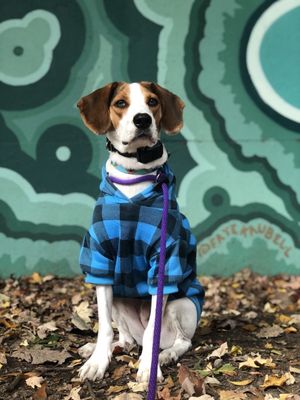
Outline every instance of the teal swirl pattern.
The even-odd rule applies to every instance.
[[[202,274],[230,274],[244,267],[268,274],[283,272],[300,274],[300,120],[299,75],[295,65],[299,65],[299,30],[300,0],[258,1],[228,0],[224,3],[217,0],[130,0],[125,2],[121,0],[51,0],[44,2],[37,0],[6,0],[1,3],[0,30],[0,276],[29,274],[35,271],[70,276],[79,273],[78,256],[82,236],[90,222],[100,178],[100,169],[107,156],[104,140],[89,133],[80,120],[75,104],[80,97],[112,81],[155,81],[178,94],[185,102],[185,125],[180,136],[174,137],[162,136],[170,154],[170,163],[177,177],[178,200],[183,213],[187,215],[198,241],[198,271]]]

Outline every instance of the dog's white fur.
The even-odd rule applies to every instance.
[[[136,379],[141,382],[148,382],[150,373],[156,300],[156,295],[152,296],[151,303],[138,299],[123,299],[113,298],[112,286],[96,286],[96,291],[98,308],[99,330],[96,344],[88,343],[80,349],[80,354],[84,357],[90,357],[80,369],[80,380],[88,379],[93,380],[103,378],[112,356],[112,349],[117,345],[124,348],[135,341],[143,346]],[[159,138],[159,131],[150,107],[146,104],[144,93],[138,83],[129,84],[129,91],[130,105],[120,121],[118,127],[113,131],[108,132],[107,136],[116,148],[122,152],[135,152],[138,147],[147,146],[153,146]],[[191,340],[195,332],[197,324],[196,308],[188,298],[181,298],[167,303],[168,296],[164,295],[164,309],[162,325],[160,346],[162,350],[159,357],[158,374],[158,381],[163,379],[160,366],[177,360],[191,345]],[[165,163],[167,159],[167,153],[165,149],[161,158],[145,165],[140,163],[134,158],[126,158],[117,153],[111,153],[106,165],[107,173],[123,178],[133,177],[120,171],[113,166],[112,161],[128,169],[139,169],[143,168],[150,169],[157,168]],[[133,117],[139,113],[146,113],[151,116],[152,122],[148,132],[148,137],[137,138],[137,129],[133,122]],[[116,185],[126,196],[130,198],[145,189],[149,183],[145,182],[130,186]],[[119,332],[119,341],[113,344],[113,332],[111,324],[113,318]],[[127,146],[122,142],[128,142]]]

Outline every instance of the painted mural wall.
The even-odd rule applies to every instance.
[[[69,275],[78,273],[78,253],[82,237],[90,222],[100,178],[100,168],[107,156],[103,139],[90,134],[82,124],[75,104],[80,97],[111,81],[121,80],[130,81],[146,80],[155,81],[176,93],[185,101],[185,125],[181,135],[172,138],[164,135],[163,139],[171,155],[170,162],[177,176],[179,205],[189,219],[198,241],[198,258],[199,272],[205,274],[228,274],[245,267],[269,274],[280,272],[300,274],[300,71],[300,0],[261,1],[225,0],[1,0],[0,8],[0,276],[39,272]]]

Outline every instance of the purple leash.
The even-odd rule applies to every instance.
[[[156,392],[158,360],[159,356],[160,340],[161,330],[162,314],[163,298],[164,276],[166,249],[167,224],[168,210],[168,187],[166,183],[166,176],[161,173],[158,175],[145,175],[124,180],[113,176],[109,176],[109,179],[114,183],[127,185],[149,181],[155,181],[162,184],[163,196],[163,207],[161,231],[160,250],[158,277],[157,298],[155,314],[155,321],[153,337],[152,357],[150,375],[147,400],[155,400]]]

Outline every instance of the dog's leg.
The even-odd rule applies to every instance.
[[[155,320],[155,315],[157,299],[157,295],[153,295],[151,299],[151,307],[149,321],[144,333],[143,340],[143,347],[138,370],[137,375],[137,380],[140,382],[148,382],[150,377],[151,362],[152,358],[153,335]],[[162,382],[163,378],[159,364],[158,363],[157,380]],[[166,294],[163,298],[163,306],[162,315],[164,315],[164,311],[167,301],[168,296]]]
[[[92,355],[80,369],[80,378],[82,381],[86,379],[94,380],[98,378],[99,380],[103,377],[111,358],[111,351],[113,336],[113,332],[111,324],[112,314],[112,305],[113,295],[111,286],[99,285],[101,286],[96,286],[96,291],[98,310],[99,330],[96,345]]]
[[[196,309],[192,301],[187,298],[180,298],[182,299],[175,300],[168,303],[165,312],[164,323],[162,327],[162,341],[161,346],[164,350],[159,354],[160,365],[170,364],[168,363],[174,362],[191,347],[191,340],[194,335],[197,325],[197,316]],[[168,343],[168,338],[172,338],[173,344]]]
[[[126,349],[136,341],[140,345],[142,345],[142,340],[145,329],[141,322],[140,313],[140,302],[135,299],[119,298],[114,298],[113,304],[112,315],[113,320],[119,332],[119,340],[113,344],[113,348],[119,346]]]

